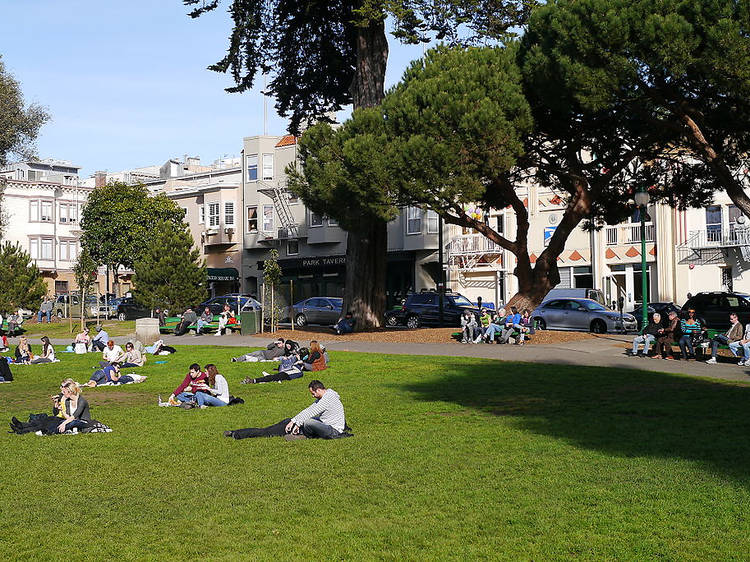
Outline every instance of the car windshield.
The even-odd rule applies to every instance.
[[[604,306],[595,301],[587,300],[585,301],[581,301],[581,305],[582,303],[588,311],[601,311],[608,310]]]
[[[343,299],[341,298],[331,298],[329,299],[333,305],[337,307],[341,307],[343,302]]]
[[[466,306],[470,307],[474,306],[467,298],[461,295],[457,295],[452,297],[451,298],[456,306]]]

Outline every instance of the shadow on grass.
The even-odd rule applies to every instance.
[[[611,369],[573,365],[552,365],[517,363],[497,363],[462,365],[458,361],[452,373],[425,381],[401,386],[420,400],[449,402],[496,416],[512,416],[520,429],[565,440],[580,447],[625,457],[646,456],[683,459],[698,462],[748,484],[750,471],[750,387],[734,383],[712,381],[668,374],[626,369]]]

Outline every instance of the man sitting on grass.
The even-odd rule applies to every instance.
[[[309,390],[315,401],[312,405],[300,412],[292,418],[288,418],[266,428],[249,428],[223,432],[224,436],[239,439],[254,437],[262,437],[283,436],[288,440],[308,438],[314,438],[333,439],[350,435],[344,432],[346,425],[343,405],[337,392],[331,389],[326,389],[323,383],[318,380],[314,380],[309,383]]]
[[[270,343],[265,350],[259,350],[241,356],[235,357],[230,360],[233,362],[246,362],[269,361],[275,360],[284,355],[284,347],[285,341],[282,337]]]

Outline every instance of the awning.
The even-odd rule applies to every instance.
[[[239,281],[239,273],[237,269],[233,268],[207,268],[207,278],[209,282],[214,281]]]

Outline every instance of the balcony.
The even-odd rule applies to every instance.
[[[229,245],[237,244],[239,242],[240,236],[237,232],[235,227],[210,227],[201,233],[201,238],[204,246],[206,247],[210,246]]]
[[[701,265],[726,263],[729,250],[739,251],[744,260],[750,260],[750,228],[746,227],[732,226],[728,229],[723,229],[718,226],[709,226],[705,229],[690,231],[686,242],[677,248],[681,263],[693,263]]]
[[[641,243],[641,238],[640,225],[621,225],[606,227],[605,231],[606,241],[606,245],[623,245]],[[645,242],[654,242],[655,238],[655,225],[651,224],[645,224]]]
[[[454,236],[447,245],[447,249],[450,255],[461,255],[465,256],[472,255],[479,255],[491,253],[501,254],[503,249],[485,236],[480,234],[469,234],[465,235]]]

